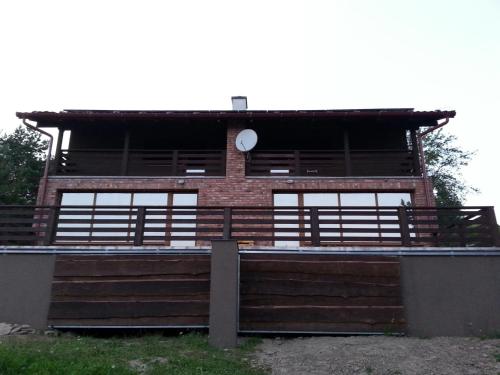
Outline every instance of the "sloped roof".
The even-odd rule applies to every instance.
[[[47,127],[68,124],[75,120],[132,120],[162,120],[185,119],[223,119],[227,120],[272,119],[370,119],[380,119],[408,121],[414,122],[421,126],[430,126],[434,122],[442,119],[455,117],[456,111],[416,111],[412,108],[389,108],[385,109],[350,109],[328,110],[247,110],[243,111],[223,110],[118,110],[65,110],[58,112],[48,112],[40,111],[15,113],[18,118],[38,122],[38,125]]]

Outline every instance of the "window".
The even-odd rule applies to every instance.
[[[61,199],[61,211],[58,225],[57,240],[65,242],[103,242],[132,243],[135,232],[136,215],[131,210],[131,206],[148,206],[144,234],[144,243],[156,243],[169,244],[173,246],[195,246],[195,240],[175,240],[167,241],[167,237],[194,236],[196,231],[171,231],[172,228],[195,228],[196,224],[191,222],[172,223],[169,219],[195,219],[196,215],[185,214],[181,215],[170,215],[164,210],[164,206],[197,206],[197,193],[178,193],[138,192],[114,193],[102,192],[82,193],[64,192]],[[156,215],[154,206],[159,206]],[[85,208],[81,208],[77,206],[90,206]],[[188,207],[182,211],[189,211]]]
[[[399,224],[395,223],[398,219],[397,214],[393,208],[384,209],[384,207],[395,207],[403,205],[411,205],[411,194],[407,192],[382,192],[356,193],[320,192],[316,193],[303,192],[299,193],[274,193],[274,207],[290,206],[301,207],[318,207],[320,223],[320,238],[322,243],[376,242],[389,241],[391,237],[399,237]],[[303,235],[299,231],[291,233],[276,232],[275,236],[297,237],[297,240],[275,241],[275,246],[299,246],[300,241],[307,241],[311,236],[310,232],[305,231]],[[299,224],[275,224],[275,228],[300,228]],[[338,212],[329,212],[327,207],[342,208],[338,215],[331,215]],[[274,219],[281,219],[285,218],[298,220],[298,217],[276,215]],[[303,224],[303,228],[309,229],[311,224]],[[306,222],[310,219],[308,215],[302,216]],[[358,207],[363,207],[360,211]]]
[[[274,194],[274,207],[282,207],[291,206],[298,207],[298,194]],[[285,241],[275,241],[275,246],[299,246],[299,241],[287,240]],[[293,215],[275,215],[274,218],[276,220],[298,220],[300,217]],[[278,233],[277,231],[276,236],[279,237],[289,236],[294,237],[299,237],[299,232],[284,232]],[[290,224],[285,223],[281,224],[275,224],[275,228],[299,228],[299,224]]]

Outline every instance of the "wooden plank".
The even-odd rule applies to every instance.
[[[359,333],[403,333],[405,330],[405,326],[403,322],[378,323],[346,322],[342,323],[334,322],[304,322],[300,321],[298,322],[240,322],[240,331],[269,332],[304,332]]]
[[[59,256],[55,267],[55,277],[64,276],[128,276],[151,275],[178,274],[205,275],[210,272],[210,264],[209,257],[203,255],[191,256],[188,255],[184,256],[151,256],[140,259],[133,256],[104,256],[100,258],[89,258],[86,256]]]
[[[50,318],[48,322],[49,325],[62,326],[118,326],[149,326],[153,327],[162,326],[204,326],[208,327],[208,315],[204,316],[179,316],[157,317],[143,317],[115,318],[83,319],[60,319]]]
[[[340,296],[323,296],[319,297],[316,295],[267,295],[263,293],[255,294],[251,294],[247,291],[243,291],[240,300],[240,306],[244,307],[249,306],[275,306],[273,305],[284,306],[311,305],[326,306],[400,306],[402,303],[400,295],[392,296],[372,296],[361,296],[357,297],[353,296],[346,297]]]
[[[304,295],[320,297],[325,296],[332,296],[348,298],[351,297],[395,297],[400,295],[401,291],[398,284],[386,284],[367,282],[342,282],[302,280],[285,280],[267,279],[255,280],[242,280],[241,285],[241,294],[277,295],[299,296]]]
[[[49,319],[85,319],[108,318],[154,317],[181,316],[207,316],[209,305],[206,300],[180,301],[174,300],[154,301],[141,300],[141,301],[128,302],[102,301],[96,302],[92,301],[62,302],[52,302],[50,306],[49,315]]]
[[[183,295],[171,295],[167,296],[163,295],[155,295],[151,294],[146,296],[142,295],[136,295],[132,294],[126,295],[90,296],[86,295],[56,295],[52,296],[52,302],[85,302],[89,301],[96,302],[107,302],[111,300],[115,302],[135,302],[145,300],[152,302],[157,301],[173,300],[178,301],[204,301],[209,302],[209,293],[203,292],[198,293],[194,293]]]
[[[363,262],[341,261],[311,261],[289,260],[268,260],[266,263],[258,260],[242,260],[241,265],[241,272],[257,272],[261,271],[274,272],[307,272],[313,274],[347,274],[354,275],[358,274],[378,276],[399,276],[399,267],[394,267],[394,262]]]
[[[317,323],[322,322],[379,324],[384,323],[389,324],[395,321],[400,323],[404,323],[403,306],[311,306],[299,305],[301,306],[275,306],[241,307],[240,312],[240,321],[242,322],[302,322]]]
[[[274,280],[293,280],[312,281],[335,282],[344,282],[346,283],[359,282],[387,284],[394,284],[399,283],[399,276],[389,275],[365,275],[361,274],[319,273],[313,273],[297,271],[298,272],[291,272],[258,271],[254,272],[241,272],[241,280],[249,282],[253,280],[269,280],[270,283]]]
[[[101,296],[125,296],[130,295],[147,297],[153,295],[173,296],[184,295],[197,295],[205,293],[208,295],[209,291],[210,282],[209,278],[197,279],[172,279],[168,280],[158,279],[141,280],[136,279],[132,280],[108,280],[90,281],[86,280],[70,281],[54,281],[52,285],[52,296],[86,296],[90,297]]]

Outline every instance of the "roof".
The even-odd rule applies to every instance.
[[[350,109],[328,110],[246,110],[242,111],[224,110],[125,110],[64,110],[60,112],[48,112],[40,111],[15,113],[18,118],[38,122],[38,126],[53,127],[69,124],[73,121],[89,120],[162,120],[185,119],[220,119],[233,120],[240,119],[244,120],[255,119],[362,119],[380,119],[409,121],[414,122],[421,126],[430,126],[438,120],[455,117],[456,111],[416,111],[412,108],[386,108],[384,109]]]

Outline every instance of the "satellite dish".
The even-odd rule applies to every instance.
[[[257,142],[258,138],[257,134],[254,130],[250,129],[244,129],[237,135],[235,145],[238,150],[243,152],[247,152],[254,148]]]

